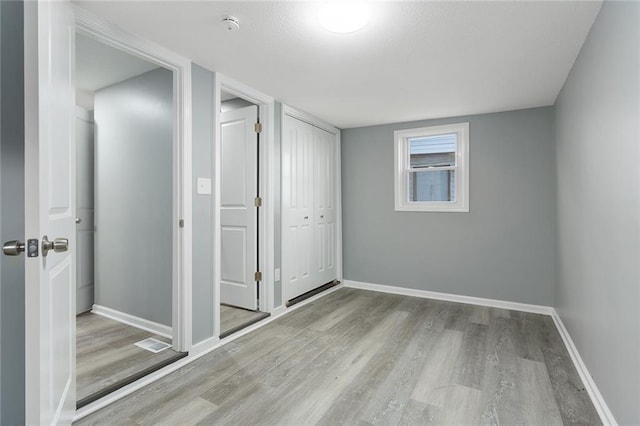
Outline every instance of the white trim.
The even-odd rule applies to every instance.
[[[282,103],[282,113],[312,125],[333,134],[340,134],[340,130],[332,125],[318,118],[298,109],[288,105]]]
[[[556,310],[552,309],[551,316],[567,349],[571,359],[599,415],[601,420],[604,425],[616,425],[618,424],[589,372],[572,339],[561,318]]]
[[[92,403],[77,410],[73,422],[77,421],[123,398],[144,387],[153,383],[221,347],[274,321],[280,317],[330,294],[340,289],[344,286],[342,284],[326,290],[289,308],[283,309],[278,309],[279,315],[272,314],[270,317],[229,336],[221,340],[217,337],[213,337],[204,341],[194,345],[188,356],[140,379]]]
[[[219,306],[220,298],[221,267],[220,269],[221,243],[219,230],[220,216],[220,180],[221,166],[220,162],[221,138],[220,130],[221,116],[221,91],[225,91],[250,102],[258,106],[259,114],[259,119],[262,124],[262,130],[260,134],[259,177],[259,192],[263,202],[259,215],[259,269],[262,273],[263,280],[259,284],[260,299],[258,309],[264,312],[271,312],[274,307],[274,244],[275,196],[274,179],[275,103],[274,98],[222,74],[215,72],[214,77],[214,144],[213,148],[214,204],[213,249],[214,255],[213,266],[214,288],[214,338],[220,335],[220,310]]]
[[[173,192],[173,257],[172,316],[173,331],[172,340],[174,349],[178,351],[189,351],[191,347],[192,333],[192,216],[192,128],[191,61],[155,43],[145,40],[127,32],[80,7],[74,6],[76,30],[108,45],[137,56],[172,71],[174,80],[174,101]],[[184,228],[178,228],[178,219],[184,219]]]
[[[336,233],[337,231],[336,242],[337,245],[336,250],[336,269],[338,281],[343,281],[343,247],[342,212],[342,203],[341,164],[341,131],[337,131],[336,136],[336,186],[335,190],[336,196]]]
[[[172,337],[172,327],[161,324],[113,309],[96,304],[94,304],[91,311],[93,313],[131,326],[149,332],[171,339]]]
[[[469,122],[463,122],[446,125],[432,126],[394,131],[394,189],[395,211],[434,212],[469,212]],[[456,200],[449,202],[442,201],[412,202],[408,200],[409,171],[408,164],[409,154],[408,139],[412,137],[435,136],[444,134],[456,134],[458,140],[456,152],[456,176],[455,180],[456,188]]]
[[[346,287],[407,296],[447,301],[461,303],[483,306],[540,314],[551,315],[553,308],[548,306],[528,304],[484,298],[445,293],[401,287],[368,283],[349,280],[344,280],[344,286]]]

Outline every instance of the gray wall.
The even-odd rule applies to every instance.
[[[2,93],[0,107],[0,202],[2,209],[0,220],[0,242],[17,239],[24,241],[24,96],[23,55],[23,2],[2,2],[0,4],[0,92]],[[24,376],[25,372],[24,357],[24,307],[25,303],[24,284],[24,256],[9,257],[0,255],[0,425],[24,424],[24,393],[25,389]]]
[[[213,96],[214,84],[214,73],[193,63],[192,68],[192,96],[193,108],[192,112],[193,186],[193,242],[192,289],[193,308],[192,315],[193,343],[197,343],[213,336],[213,309],[214,305],[213,278],[213,200],[212,195],[196,195],[196,187],[197,178],[213,178],[213,139],[214,131],[213,122],[215,109]]]
[[[160,68],[98,91],[95,97],[96,155],[95,185],[96,239],[95,265],[96,269],[95,302],[100,305],[168,326],[172,323],[172,202],[173,79],[171,71]]]
[[[558,255],[555,305],[601,393],[620,424],[640,424],[640,196],[638,188],[640,181],[640,66],[640,3],[605,2],[559,96],[556,106],[558,235],[557,250]]]
[[[387,285],[542,305],[552,305],[554,273],[555,217],[553,109],[548,107],[509,112],[347,129],[342,131],[343,260],[345,279]],[[393,162],[394,154],[393,131],[401,129],[469,121],[470,125],[470,213],[452,213],[394,212]]]

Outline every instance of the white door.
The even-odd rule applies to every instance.
[[[71,249],[75,244],[75,158],[73,122],[75,118],[73,76],[74,20],[69,2],[65,1],[24,2],[25,14],[25,198],[26,238],[39,240],[40,254],[25,259],[26,335],[26,424],[70,424],[75,411],[75,270],[73,249],[64,250],[64,241],[58,238],[67,238]],[[50,241],[56,240],[57,251],[51,250],[46,255],[42,243],[46,235]]]
[[[335,185],[336,177],[335,162],[336,136],[324,130],[314,127],[314,164],[315,168],[314,181],[314,219],[315,223],[314,232],[314,252],[313,273],[316,286],[322,285],[337,279],[336,260],[336,224]]]
[[[314,169],[313,148],[314,127],[297,119],[285,115],[283,119],[282,132],[282,226],[283,233],[282,242],[282,280],[285,299],[289,300],[317,287],[312,277],[313,241],[313,193]]]
[[[76,181],[76,239],[77,243],[74,247],[76,255],[76,314],[90,310],[94,302],[94,124],[91,112],[79,107],[76,107]]]
[[[257,194],[257,169],[258,147],[255,125],[258,115],[258,111],[256,105],[221,113],[221,172],[220,191],[221,279],[220,295],[222,303],[253,310],[257,309],[257,284],[253,277],[257,270],[257,231],[258,209],[255,204]]]

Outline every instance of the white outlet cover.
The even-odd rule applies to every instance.
[[[211,179],[209,178],[198,178],[197,181],[197,194],[202,195],[209,195],[212,193],[211,190]]]

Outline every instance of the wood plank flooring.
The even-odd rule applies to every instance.
[[[265,317],[265,313],[257,311],[252,311],[227,305],[220,305],[220,314],[221,320],[220,325],[220,331],[221,335],[247,324],[251,324]]]
[[[343,288],[296,310],[264,327],[226,345],[120,401],[82,420],[78,424],[148,425],[153,424],[227,424],[231,425],[274,424],[368,425],[373,424],[526,424],[530,425],[577,424],[601,424],[596,412],[550,317],[541,315]]]
[[[178,354],[170,348],[156,354],[133,345],[138,342],[150,336],[170,344],[171,340],[110,319],[88,312],[76,317],[76,399],[79,401],[109,386]]]

